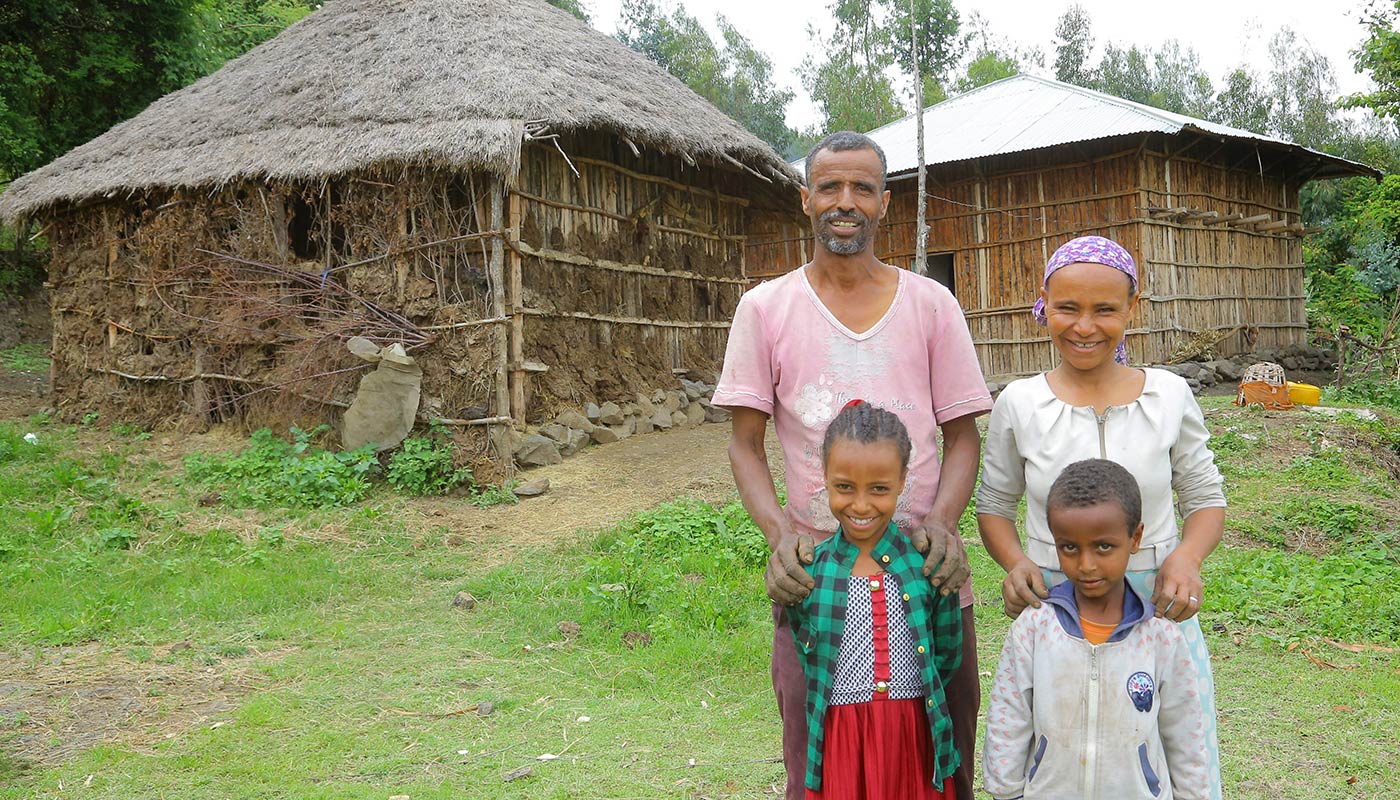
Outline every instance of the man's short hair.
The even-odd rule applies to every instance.
[[[1073,463],[1066,467],[1051,485],[1046,502],[1047,517],[1052,510],[1071,508],[1086,508],[1108,503],[1118,505],[1124,513],[1129,536],[1141,521],[1142,504],[1139,486],[1133,476],[1121,464],[1103,459],[1088,459]]]
[[[881,164],[881,186],[884,187],[887,169],[887,161],[883,149],[870,137],[854,131],[838,131],[827,135],[817,142],[808,153],[804,165],[804,181],[810,189],[810,173],[813,160],[820,151],[838,152],[867,149],[872,150],[877,154]]]

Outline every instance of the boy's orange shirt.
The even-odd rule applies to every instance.
[[[1079,620],[1084,636],[1085,640],[1094,645],[1100,645],[1105,643],[1116,628],[1116,624],[1107,625],[1096,623],[1086,619],[1081,616]]]

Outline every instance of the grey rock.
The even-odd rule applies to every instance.
[[[706,417],[706,410],[697,402],[690,405],[684,412],[687,419],[687,425],[692,426],[698,425],[704,422]]]
[[[478,703],[476,713],[480,717],[490,716],[494,711],[494,704],[488,701],[485,701]]]
[[[1222,381],[1238,381],[1243,373],[1243,369],[1236,363],[1233,360],[1223,359],[1209,362],[1208,365]]]
[[[651,400],[658,405],[664,403],[666,392],[662,389],[656,389],[651,396]]]
[[[685,411],[678,410],[671,413],[672,422],[674,426],[685,426],[688,422],[688,417]]]
[[[659,410],[652,419],[652,424],[656,429],[665,430],[669,430],[673,425],[673,420],[670,414],[663,410]]]
[[[571,427],[560,423],[552,423],[541,427],[539,433],[561,444],[566,444],[568,441]]]
[[[478,602],[474,596],[464,591],[456,593],[451,603],[451,607],[463,610],[473,610]]]
[[[680,378],[679,380],[687,397],[692,400],[698,400],[708,394],[708,388],[704,383]]]
[[[561,449],[561,455],[567,457],[575,454],[586,446],[590,440],[590,433],[584,431],[571,429],[569,439]]]
[[[636,419],[635,430],[636,434],[641,435],[653,432],[655,428],[653,421],[655,411],[653,414],[648,416],[640,416]]]
[[[590,402],[585,405],[585,409],[584,413],[589,421],[596,421],[601,413],[600,407],[596,403]]]
[[[566,427],[586,432],[590,432],[595,427],[589,417],[574,410],[567,410],[557,415],[555,422]],[[589,404],[595,411],[596,406]]]
[[[603,426],[598,426],[589,434],[594,442],[601,445],[613,443],[618,441],[619,437],[611,428]]]
[[[621,407],[615,403],[610,401],[604,403],[600,408],[600,413],[597,422],[602,425],[611,426],[621,424],[624,420],[625,416],[622,412]]]
[[[618,440],[626,439],[633,435],[634,429],[634,425],[622,424],[609,426],[609,429],[617,436]]]
[[[1202,386],[1200,381],[1194,378],[1186,378],[1186,381],[1194,394],[1199,394],[1201,390]]]
[[[1291,371],[1300,369],[1299,359],[1294,356],[1286,356],[1281,360],[1280,365],[1287,371]]]
[[[1176,365],[1178,374],[1189,380],[1198,378],[1202,368],[1197,364],[1193,362],[1184,362]]]
[[[1198,379],[1202,386],[1207,387],[1214,386],[1217,382],[1217,377],[1213,371],[1203,368],[1198,375]]]
[[[731,417],[731,413],[728,409],[710,404],[704,405],[706,422],[715,423],[720,423],[729,421]]]
[[[548,437],[538,434],[530,434],[525,436],[520,447],[515,450],[515,459],[521,465],[526,467],[551,465],[561,463],[562,457],[559,452],[558,443]]]
[[[648,396],[640,392],[636,394],[637,400],[636,404],[640,414],[650,417],[656,413],[656,406]]]
[[[622,412],[625,417],[634,417],[641,413],[641,409],[639,405],[635,403],[627,403],[622,405]]]
[[[662,402],[662,406],[666,411],[671,412],[678,410],[681,406],[681,394],[673,390],[666,392]]]
[[[548,478],[540,478],[519,484],[512,489],[512,493],[519,497],[534,497],[542,495],[548,491],[550,487],[550,482]]]

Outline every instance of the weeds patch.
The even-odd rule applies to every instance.
[[[314,446],[310,440],[322,430],[306,431],[293,427],[291,441],[283,440],[266,428],[252,434],[249,447],[238,454],[218,456],[195,454],[186,458],[186,472],[191,479],[207,485],[218,484],[224,492],[224,499],[234,505],[266,507],[317,508],[344,506],[365,498],[372,486],[370,477],[379,467],[371,446],[348,452],[332,452]]]

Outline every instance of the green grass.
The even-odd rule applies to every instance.
[[[7,369],[18,372],[37,373],[47,372],[50,365],[46,345],[41,343],[24,343],[11,348],[0,350],[0,365]]]
[[[635,516],[617,527],[485,564],[478,548],[424,545],[409,501],[378,484],[356,505],[316,510],[198,505],[208,486],[146,456],[141,438],[41,424],[39,445],[22,440],[26,427],[0,423],[0,500],[8,524],[0,530],[0,683],[30,680],[26,658],[97,665],[107,686],[140,685],[152,702],[202,699],[215,679],[241,687],[226,710],[184,717],[175,709],[103,719],[125,729],[155,728],[134,743],[101,743],[51,765],[22,760],[20,737],[37,731],[21,714],[0,711],[0,797],[205,798],[363,798],[768,797],[783,775],[766,658],[773,631],[760,577],[765,546],[741,508],[680,500]],[[1358,428],[1323,421],[1291,424],[1212,406],[1211,423],[1232,496],[1229,543],[1208,563],[1205,623],[1215,663],[1228,798],[1391,798],[1394,731],[1400,728],[1400,654],[1378,650],[1348,653],[1323,641],[1400,645],[1400,579],[1392,553],[1394,481],[1342,438]],[[998,569],[979,546],[971,548],[984,693],[1009,623],[1000,612]],[[1248,530],[1284,535],[1289,526],[1306,526],[1315,552],[1275,547]],[[471,611],[450,607],[458,591],[477,598]],[[75,667],[68,697],[91,682]],[[532,776],[506,783],[502,776],[528,765]],[[0,709],[15,707],[0,686]],[[962,532],[976,537],[970,513]]]

